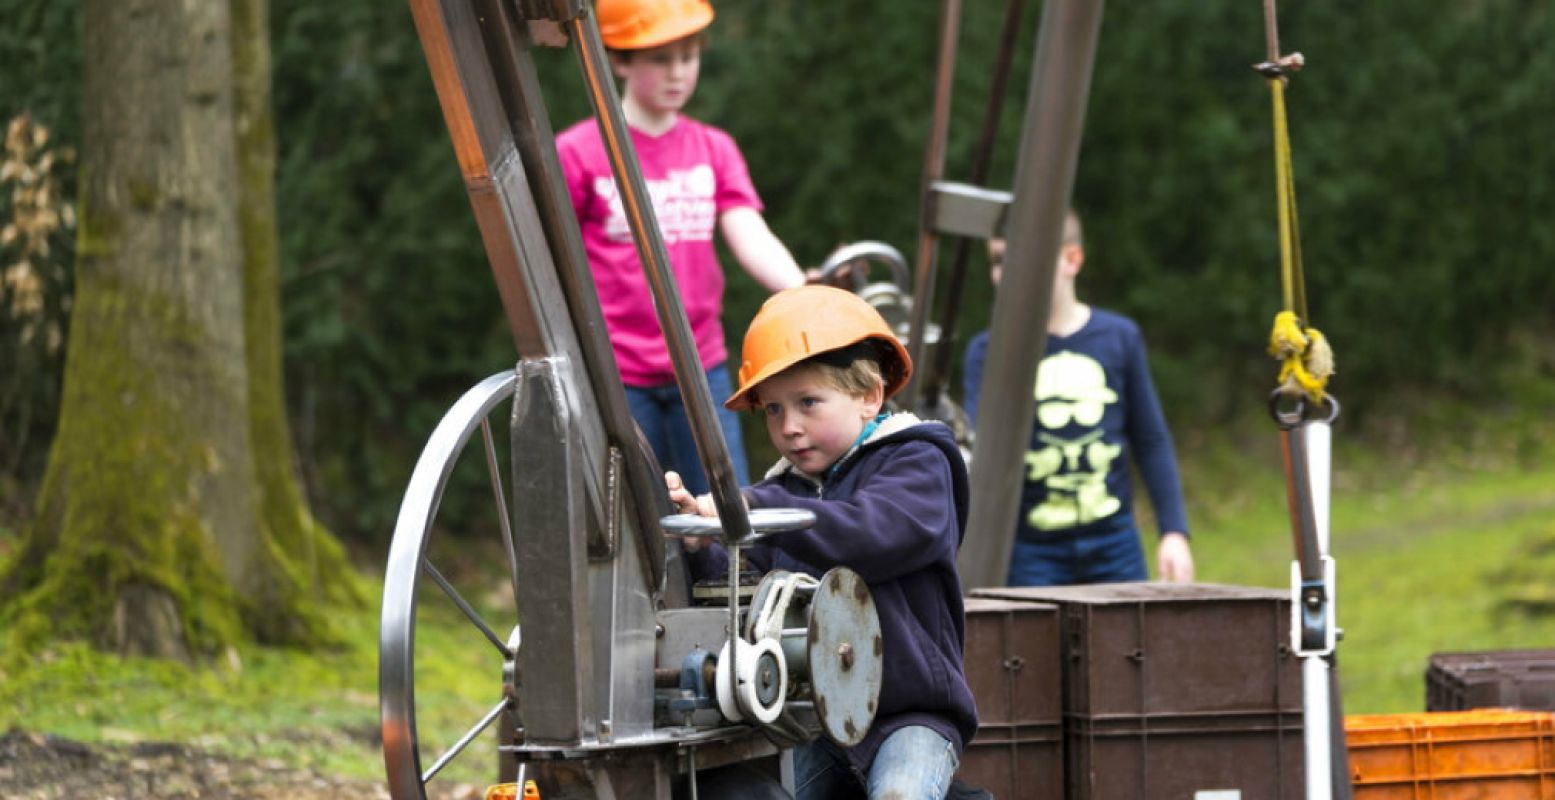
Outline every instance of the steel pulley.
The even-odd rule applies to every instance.
[[[885,320],[900,340],[910,345],[910,327],[914,305],[908,264],[900,251],[888,244],[876,241],[861,241],[839,247],[826,257],[819,269],[819,282],[853,291],[867,301]],[[869,272],[873,264],[884,265],[889,271],[889,281],[869,281]],[[931,323],[925,327],[924,345],[935,345],[940,337],[940,327]]]

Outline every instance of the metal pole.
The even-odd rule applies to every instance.
[[[1062,226],[1072,192],[1103,4],[1100,0],[1049,0],[1043,7],[1016,176],[1015,199],[1008,222],[1007,264],[995,303],[979,413],[979,430],[985,434],[977,436],[972,467],[972,509],[966,538],[957,560],[965,588],[1002,585],[1006,578],[1022,486],[1025,454],[1034,413],[1033,388],[1039,362],[1044,353],[1054,269],[1061,242]]]
[[[1325,419],[1299,419],[1307,410],[1304,402],[1293,415],[1277,412],[1296,557],[1292,564],[1292,646],[1303,661],[1303,734],[1307,800],[1348,800],[1352,795],[1338,681],[1335,565],[1329,554],[1329,506],[1331,463],[1331,423],[1338,413],[1337,399],[1328,397],[1329,416]]]
[[[960,0],[943,0],[941,5],[939,49],[930,134],[926,146],[920,194],[918,257],[912,293],[913,302],[910,320],[908,350],[913,364],[927,366],[924,360],[928,318],[933,304],[938,236],[931,224],[931,186],[940,179],[943,173],[951,103],[960,15]],[[900,402],[909,409],[916,409],[920,406],[921,369],[917,369],[902,392]]]
[[[973,185],[981,187],[987,183],[1006,95],[1013,51],[1024,7],[1024,0],[1008,0],[998,49],[995,58],[990,91],[979,134],[970,178]],[[959,237],[948,275],[944,315],[940,338],[928,365],[923,382],[923,408],[932,414],[940,404],[939,399],[954,353],[956,327],[965,291],[965,279],[972,240],[966,237]]]
[[[652,290],[657,316],[664,334],[692,432],[722,525],[725,543],[750,537],[752,528],[734,475],[731,458],[713,407],[710,390],[676,286],[662,238],[610,72],[606,53],[592,14],[587,12],[567,21],[584,76],[643,269]]]
[[[1304,758],[1307,800],[1333,800],[1330,770],[1330,708],[1328,691],[1329,681],[1329,667],[1323,656],[1309,656],[1302,659],[1304,726]]]

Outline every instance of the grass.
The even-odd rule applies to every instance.
[[[364,780],[381,780],[384,773],[379,733],[377,604],[344,616],[349,639],[338,651],[314,653],[251,647],[236,648],[203,667],[97,653],[79,644],[58,644],[29,662],[0,669],[0,731],[15,727],[92,743],[183,742],[231,755]],[[419,734],[425,744],[423,769],[494,703],[500,689],[500,663],[489,644],[446,603],[434,598],[418,612],[416,654]],[[491,778],[496,751],[489,742],[452,763],[439,782],[481,784]],[[422,586],[422,598],[435,590]]]
[[[1424,710],[1425,672],[1431,653],[1444,651],[1555,647],[1555,615],[1527,615],[1510,609],[1507,602],[1555,573],[1539,566],[1538,553],[1555,541],[1555,461],[1547,442],[1488,445],[1483,440],[1440,447],[1433,457],[1411,464],[1396,463],[1386,454],[1346,445],[1342,428],[1336,430],[1330,548],[1336,563],[1337,615],[1345,636],[1339,647],[1346,713],[1387,713]],[[1185,483],[1191,488],[1198,578],[1203,581],[1288,588],[1294,552],[1275,432],[1248,457],[1248,449],[1210,452],[1185,464]]]
[[[331,773],[364,774],[361,758],[348,754],[367,741],[376,727],[377,705],[372,664],[356,649],[329,654],[307,654],[259,649],[234,651],[205,668],[191,668],[175,663],[144,659],[124,659],[93,652],[79,644],[58,644],[24,667],[13,666],[0,679],[0,728],[18,727],[93,743],[126,743],[148,741],[182,741],[237,756],[272,760]]]
[[[1555,615],[1529,616],[1506,610],[1505,600],[1555,574],[1539,560],[1540,543],[1555,542],[1555,452],[1541,420],[1494,420],[1506,435],[1446,437],[1434,451],[1366,450],[1336,431],[1332,548],[1336,560],[1346,709],[1350,714],[1422,710],[1425,666],[1431,652],[1555,646]],[[91,742],[174,741],[370,781],[383,775],[377,707],[377,603],[343,618],[351,640],[339,651],[313,654],[243,647],[201,669],[94,653],[78,645],[58,644],[40,657],[0,670],[0,730],[16,726]],[[1286,588],[1292,551],[1275,435],[1271,427],[1243,444],[1186,442],[1182,446],[1200,580]],[[434,590],[424,586],[417,633],[418,726],[429,758],[483,714],[500,688],[499,666],[489,644],[446,603],[425,601]],[[484,751],[456,761],[442,781],[479,785],[493,775],[490,744]],[[501,603],[499,590],[467,594],[483,611]],[[1399,452],[1409,453],[1411,463],[1397,463]],[[482,585],[502,585],[486,574]]]

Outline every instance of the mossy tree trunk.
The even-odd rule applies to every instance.
[[[319,604],[359,605],[366,599],[339,544],[312,516],[300,490],[283,393],[281,297],[275,198],[276,146],[271,88],[268,0],[231,0],[236,140],[240,186],[239,215],[243,244],[244,338],[247,361],[249,414],[259,499],[258,519],[268,570],[276,574],[250,596],[264,608],[293,609],[286,615],[260,614],[250,626],[262,641],[322,641],[330,636]]]
[[[274,141],[270,111],[264,0],[186,3],[169,0],[86,0],[81,202],[76,295],[59,426],[38,504],[37,520],[0,583],[0,617],[18,645],[33,645],[47,637],[84,637],[118,652],[184,658],[244,640],[306,644],[328,640],[321,601],[361,598],[338,547],[310,517],[293,478],[280,384],[278,295],[272,177]]]

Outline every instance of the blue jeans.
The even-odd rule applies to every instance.
[[[891,798],[899,800],[943,800],[958,766],[958,759],[952,744],[932,729],[922,726],[907,726],[892,733],[879,747],[866,780],[862,779],[843,753],[829,741],[819,740],[796,749],[794,763],[797,800],[825,800],[868,797],[872,800]]]
[[[1008,586],[1052,586],[1141,581],[1149,578],[1143,549],[1137,529],[1130,525],[1113,532],[1077,534],[1055,532],[1036,538],[1018,539],[1014,546],[1007,581]]]
[[[701,465],[684,404],[676,384],[653,387],[625,387],[631,414],[664,469],[679,472],[688,491],[695,495],[706,494],[711,487]],[[737,414],[722,407],[722,401],[733,393],[729,371],[723,364],[706,371],[707,379],[720,426],[733,464],[734,475],[739,485],[749,484],[746,460]]]

